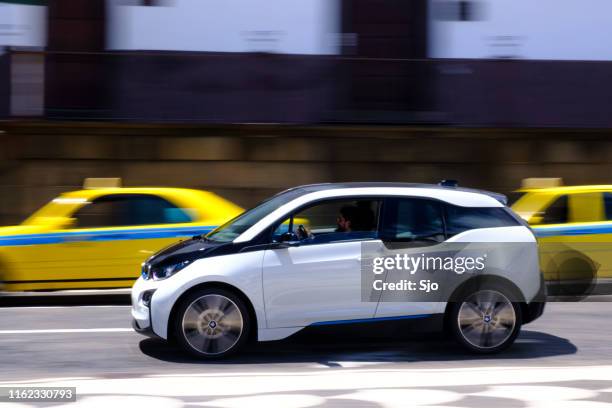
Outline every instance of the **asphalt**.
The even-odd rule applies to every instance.
[[[65,305],[57,300],[6,302],[0,311],[0,386],[11,384],[76,386],[81,396],[75,406],[110,402],[120,394],[122,401],[159,403],[165,406],[181,406],[193,404],[224,407],[242,406],[246,403],[276,406],[403,406],[407,398],[429,404],[449,406],[531,406],[538,401],[553,402],[555,406],[606,406],[612,403],[612,302],[550,302],[543,316],[537,321],[525,326],[520,337],[512,348],[498,355],[481,357],[467,353],[438,336],[426,336],[407,339],[386,339],[374,342],[325,336],[315,339],[300,339],[251,345],[241,354],[226,360],[212,363],[194,360],[166,342],[144,337],[130,330],[130,305],[112,301],[107,304],[90,305],[84,295],[78,302],[73,299]],[[216,384],[215,390],[201,384]]]

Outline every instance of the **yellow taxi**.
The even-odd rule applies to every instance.
[[[0,289],[6,291],[23,291],[130,287],[140,274],[140,264],[152,254],[178,240],[208,232],[242,212],[242,208],[211,192],[178,188],[124,188],[117,186],[118,180],[89,179],[83,190],[64,193],[34,213],[20,225],[0,228]]]
[[[542,268],[546,280],[556,282],[575,282],[578,288],[592,287],[596,282],[612,277],[612,185],[563,186],[562,179],[524,179],[522,188],[518,192],[523,195],[511,206],[513,210],[530,224],[539,242]]]

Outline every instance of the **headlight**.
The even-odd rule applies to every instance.
[[[151,267],[149,263],[147,262],[143,262],[141,266],[141,275],[144,280],[147,280],[151,278],[150,273]]]
[[[190,263],[189,259],[181,262],[161,267],[161,266],[151,268],[152,275],[154,280],[162,280],[167,278],[178,272],[186,267]]]

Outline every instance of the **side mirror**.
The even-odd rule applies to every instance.
[[[279,244],[279,247],[283,248],[290,247],[295,247],[300,245],[300,242],[296,234],[292,232],[286,232],[281,235],[278,240]]]
[[[284,242],[299,241],[299,240],[296,234],[292,232],[284,232],[279,238],[279,242]]]

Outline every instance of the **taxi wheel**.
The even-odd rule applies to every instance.
[[[521,308],[519,304],[510,301],[509,296],[501,288],[483,288],[465,294],[456,302],[452,304],[449,311],[448,320],[450,330],[457,342],[469,351],[481,354],[491,354],[499,352],[511,346],[520,332],[522,321]]]
[[[249,313],[243,301],[230,291],[214,288],[197,291],[188,295],[179,305],[174,324],[176,340],[183,349],[193,355],[202,359],[217,359],[226,357],[238,351],[246,343],[250,329]]]

